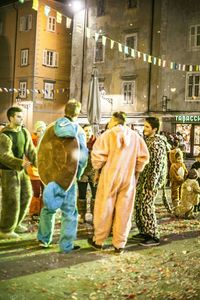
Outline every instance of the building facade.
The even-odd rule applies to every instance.
[[[200,27],[199,21],[200,2],[193,0],[134,0],[130,1],[98,0],[86,0],[85,9],[77,13],[74,18],[72,46],[72,65],[71,72],[70,93],[79,99],[83,105],[83,111],[86,115],[88,89],[93,66],[98,68],[100,89],[103,90],[101,101],[103,121],[104,123],[112,112],[118,110],[125,110],[128,114],[129,122],[134,124],[135,128],[142,129],[143,118],[148,115],[156,115],[162,118],[162,130],[174,133],[178,131],[184,135],[188,156],[196,155],[200,150],[200,124],[198,116],[200,112]],[[184,119],[188,115],[187,121]]]
[[[33,1],[26,1],[22,4],[17,2],[0,7],[0,42],[1,46],[0,63],[0,100],[1,104],[0,109],[0,117],[2,122],[6,120],[5,113],[6,109],[12,105],[16,104],[23,107],[25,112],[25,124],[31,131],[35,120],[43,120],[48,124],[63,114],[63,107],[69,97],[71,58],[71,28],[67,24],[67,17],[69,14],[63,7],[54,1],[46,0],[39,0],[37,10],[32,9]],[[58,20],[57,12],[61,12],[60,20]]]

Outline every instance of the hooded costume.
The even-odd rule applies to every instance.
[[[36,167],[36,153],[35,148],[32,142],[31,136],[26,128],[21,128],[21,130],[17,131],[9,126],[7,126],[0,132],[0,168],[2,172],[2,205],[0,225],[0,230],[6,233],[13,232],[20,225],[23,220],[25,216],[31,199],[32,193],[32,189],[30,179],[25,170],[22,166],[24,156]]]
[[[136,183],[135,173],[142,171],[149,158],[148,150],[144,141],[138,134],[127,126],[118,125],[104,132],[95,142],[91,155],[93,168],[97,170],[101,170],[95,201],[94,212],[94,235],[93,239],[97,245],[102,245],[113,227],[113,237],[112,241],[114,248],[124,248],[127,241],[127,239],[131,226],[131,217],[133,212]]]
[[[188,177],[184,183],[183,183],[181,191],[181,200],[179,205],[175,208],[174,213],[177,217],[189,217],[192,213],[195,205],[198,205],[199,201],[200,189],[199,185],[197,181],[198,177],[198,174],[196,170],[195,169],[191,169],[188,174]]]
[[[184,181],[188,173],[187,169],[185,165],[181,159],[182,157],[182,155],[179,156],[177,152],[178,157],[177,157],[175,162],[173,163],[172,164],[170,168],[170,174],[169,172],[171,184],[171,197],[172,203],[174,208],[178,205],[181,197],[181,188]]]
[[[40,220],[37,238],[42,244],[47,245],[51,244],[54,230],[55,218],[56,211],[59,207],[62,213],[61,222],[61,230],[59,242],[60,251],[66,253],[71,251],[74,247],[73,243],[76,237],[78,219],[77,204],[76,206],[77,193],[76,178],[79,180],[87,164],[88,152],[86,144],[85,131],[76,123],[71,121],[66,117],[57,120],[54,126],[54,131],[56,136],[62,138],[75,138],[78,143],[78,153],[74,153],[76,155],[78,154],[78,167],[75,171],[74,179],[67,190],[55,181],[50,182],[45,186],[43,196],[44,207],[42,208],[40,216]],[[61,167],[57,170],[67,169],[67,166],[61,166],[64,162],[61,162],[58,156],[58,161]],[[53,174],[54,170],[52,168],[51,173]],[[42,146],[42,140],[40,146]],[[39,167],[39,161],[38,163],[38,169]]]
[[[155,136],[149,137],[145,139],[150,155],[150,161],[145,167],[143,171],[140,175],[137,186],[136,198],[135,215],[135,221],[137,226],[140,233],[154,239],[159,239],[159,233],[157,227],[157,223],[155,211],[155,200],[157,195],[158,189],[162,187],[166,180],[167,172],[167,158],[168,144],[166,139],[163,135],[156,134]]]

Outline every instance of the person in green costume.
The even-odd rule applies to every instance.
[[[36,153],[35,148],[32,142],[31,136],[28,130],[22,126],[23,122],[23,110],[19,107],[10,107],[7,112],[7,116],[10,124],[4,128],[0,133],[0,164],[2,188],[2,202],[0,222],[0,239],[17,238],[19,237],[18,233],[22,233],[27,231],[26,227],[21,224],[24,219],[32,196],[32,188],[29,176],[26,172],[26,168],[31,164],[36,165]]]

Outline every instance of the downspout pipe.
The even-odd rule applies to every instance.
[[[84,67],[85,61],[85,44],[86,36],[85,38],[86,32],[86,28],[88,25],[88,13],[87,0],[85,0],[85,7],[84,22],[83,37],[83,41],[82,58],[82,63],[81,80],[81,87],[80,98],[80,102],[83,103],[83,87],[84,75],[84,71],[85,65]]]
[[[16,8],[15,2],[13,5],[14,10],[15,8],[16,14],[16,18],[15,33],[15,37],[14,52],[13,50],[14,55],[13,58],[14,56],[13,61],[13,89],[14,87],[15,82],[16,66],[16,58],[17,52],[16,54],[17,49],[17,45],[18,29],[18,8]],[[12,98],[12,102],[11,104],[13,105],[15,101],[14,100],[14,92],[13,90]]]
[[[154,16],[155,0],[152,0],[151,15],[151,26],[150,43],[150,55],[152,55],[153,49],[153,40],[154,34],[153,36],[154,32]],[[150,111],[151,94],[151,89],[152,73],[152,65],[150,62],[149,67],[149,74],[148,91],[148,114]]]

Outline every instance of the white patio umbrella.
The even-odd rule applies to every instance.
[[[87,117],[89,122],[92,126],[93,130],[95,136],[97,136],[99,132],[99,126],[101,119],[101,108],[100,95],[98,77],[98,72],[96,68],[94,66],[93,71],[91,77],[89,88],[88,98],[87,107]]]

